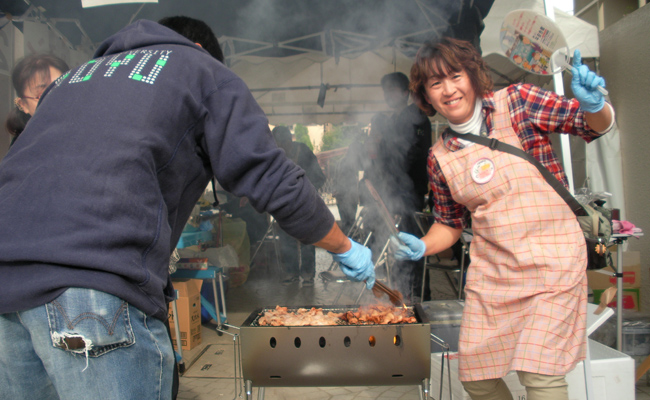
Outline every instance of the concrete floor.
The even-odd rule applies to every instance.
[[[267,264],[268,258],[262,257],[259,264],[252,269],[246,283],[238,287],[228,289],[226,297],[228,324],[239,327],[254,309],[265,306],[286,305],[331,305],[341,286],[336,284],[330,284],[326,290],[318,278],[314,287],[302,287],[302,283],[297,283],[287,286],[280,285],[281,273],[271,262]],[[325,399],[340,400],[363,399],[419,399],[420,388],[416,386],[379,386],[375,387],[319,387],[297,388],[265,388],[265,399]],[[205,400],[246,398],[240,380],[220,378],[192,378],[181,376],[178,399],[192,399]],[[203,343],[191,351],[185,351],[183,355],[185,366],[188,371],[209,344],[233,345],[233,336],[226,334],[219,336],[211,323],[203,326]],[[431,279],[435,299],[454,299],[453,291],[447,280],[440,271],[433,271]],[[353,304],[361,289],[361,284],[347,284],[338,304]],[[636,400],[650,400],[650,387],[645,377],[636,386]],[[331,257],[324,251],[317,248],[317,273],[330,267]],[[254,388],[253,394],[257,399],[258,389]],[[230,328],[228,333],[237,333],[236,329]],[[434,398],[438,399],[438,393],[430,393]],[[367,293],[363,296],[373,296]]]

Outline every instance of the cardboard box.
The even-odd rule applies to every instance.
[[[641,272],[640,251],[629,251],[623,253],[623,288],[641,288]],[[598,289],[605,289],[617,284],[615,276],[610,275],[615,272],[615,269],[609,268],[605,268],[599,271],[587,271],[588,281],[589,287],[595,290]],[[612,256],[614,264],[614,268],[617,268],[617,253],[613,251]]]
[[[625,289],[624,287],[623,292],[622,305],[624,310],[628,310],[639,311],[640,295],[640,288],[633,288]],[[593,303],[598,305],[600,302],[600,298],[603,293],[605,289],[596,289],[592,291],[594,296]],[[613,301],[608,304],[608,307],[616,308],[617,302],[616,296]]]
[[[173,280],[173,286],[178,292],[178,297],[176,301],[182,350],[190,350],[200,344],[202,339],[201,332],[201,300],[200,295],[202,280],[198,279],[185,279],[181,280]],[[174,325],[172,308],[170,305],[169,318],[169,322],[171,330],[172,342],[177,351],[178,347]]]
[[[180,258],[176,264],[178,269],[201,270],[207,270],[209,265],[208,258]]]

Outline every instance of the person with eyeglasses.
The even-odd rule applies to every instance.
[[[10,145],[12,145],[24,129],[28,121],[35,112],[40,98],[47,87],[54,81],[64,74],[69,68],[66,62],[58,57],[50,54],[34,54],[25,57],[17,63],[12,72],[12,82],[17,95],[14,101],[15,106],[9,113],[6,119],[5,124],[6,129],[12,138]]]

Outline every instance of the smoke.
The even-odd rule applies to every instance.
[[[43,8],[45,17],[55,18],[78,19],[83,29],[94,43],[98,43],[128,24],[132,20],[144,18],[154,20],[169,16],[183,15],[203,20],[210,25],[218,36],[223,35],[267,42],[278,42],[322,31],[339,30],[377,37],[377,43],[389,43],[398,37],[433,28],[436,33],[419,37],[418,41],[436,36],[449,31],[449,27],[475,15],[475,9],[481,8],[479,14],[486,15],[494,0],[477,0],[469,4],[455,0],[440,1],[428,0],[330,0],[326,1],[284,0],[226,0],[218,2],[207,0],[182,1],[178,0],[161,0],[157,3],[133,4],[121,4],[89,8],[82,8],[79,0],[31,0],[32,5]],[[8,7],[6,11],[20,16],[26,9],[19,1],[16,6]],[[70,33],[73,42],[78,43],[79,32]]]
[[[227,36],[269,43],[277,43],[320,32],[342,31],[370,37],[370,44],[362,51],[371,51],[376,48],[394,45],[399,52],[412,58],[420,42],[451,34],[455,36],[466,35],[476,39],[482,28],[482,19],[492,5],[493,0],[476,0],[472,2],[453,0],[335,0],[226,0],[217,2],[208,0],[162,0],[157,4],[131,4],[99,7],[81,10],[79,0],[30,0],[36,6],[44,6],[48,18],[77,18],[94,43],[100,42],[128,24],[130,20],[144,18],[156,21],[163,17],[178,15],[183,15],[203,20],[210,25],[217,36]],[[385,189],[382,193],[382,198],[390,210],[397,214],[404,214],[412,211],[411,206],[404,206],[403,193],[414,192],[403,172],[402,166],[412,144],[408,137],[396,136],[386,161],[376,185]],[[359,45],[353,34],[339,39],[336,49],[348,49]],[[296,55],[296,51],[276,47],[258,55],[277,56]],[[335,56],[330,36],[326,34],[325,52],[331,56]],[[318,52],[322,44],[319,39],[298,43],[303,46],[312,45]],[[358,62],[353,68],[363,71],[371,67]],[[269,82],[265,87],[272,87],[282,82]],[[374,221],[375,225],[381,226],[382,221]],[[408,76],[408,70],[399,70]],[[394,72],[394,68],[384,72]],[[242,76],[245,81],[250,77]]]
[[[340,31],[371,36],[370,45],[364,51],[392,45],[412,56],[417,49],[398,46],[396,39],[417,32],[428,31],[415,37],[404,37],[403,41],[421,41],[438,38],[450,33],[464,2],[432,2],[421,6],[414,1],[340,1],[314,2],[304,1],[282,2],[271,2],[264,0],[254,0],[238,10],[234,36],[275,43],[323,31]],[[402,217],[401,230],[421,235],[413,219],[413,212],[422,210],[424,194],[416,193],[409,168],[417,138],[393,126],[377,127],[374,133],[383,137],[381,159],[374,159],[367,167],[367,171],[381,195],[382,199],[391,213]],[[366,227],[375,232],[375,239],[372,247],[375,258],[379,257],[388,238],[386,222],[375,213],[367,215]],[[409,296],[412,279],[421,279],[421,272],[412,278],[412,264],[393,265],[392,277],[394,286]],[[341,36],[336,48],[354,48],[359,43],[352,36]],[[294,54],[276,48],[265,54],[271,55]],[[354,67],[360,70],[370,70],[371,66],[358,63]],[[333,43],[328,42],[324,50],[332,56]],[[426,182],[426,164],[420,163],[421,172]],[[363,205],[370,206],[373,200],[366,198]],[[319,42],[314,49],[321,50]],[[408,76],[409,70],[400,71]],[[316,86],[322,82],[312,82]],[[385,73],[395,72],[386,69]],[[274,83],[269,81],[268,88]],[[428,149],[419,149],[425,153]]]
[[[286,1],[253,0],[237,8],[234,29],[229,35],[248,39],[275,43],[300,37],[323,31],[343,31],[373,37],[376,46],[390,45],[399,37],[427,30],[434,30],[417,36],[416,41],[436,38],[449,31],[450,20],[457,21],[456,16],[466,5],[455,0],[443,1],[418,2],[414,0],[403,1],[385,0],[381,1],[375,0]],[[283,55],[280,51],[273,55]]]

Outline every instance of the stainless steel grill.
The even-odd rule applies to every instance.
[[[417,319],[417,323],[381,325],[290,326],[258,326],[257,321],[264,312],[273,308],[261,308],[253,312],[242,325],[240,330],[242,370],[248,393],[253,385],[257,387],[316,386],[366,386],[421,385],[426,398],[431,367],[430,362],[430,326],[422,307],[418,304],[410,308]],[[341,312],[358,310],[358,306],[320,306],[324,311]],[[288,308],[293,312],[300,307]]]

